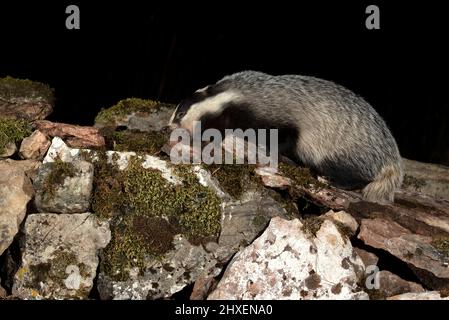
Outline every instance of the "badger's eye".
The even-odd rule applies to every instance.
[[[181,118],[185,116],[186,112],[181,112],[177,113],[177,118]]]

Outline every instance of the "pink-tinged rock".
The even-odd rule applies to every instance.
[[[379,260],[379,258],[373,253],[372,253],[360,248],[354,247],[354,250],[357,254],[362,260],[365,266],[365,267],[372,266],[376,266]]]
[[[20,147],[19,154],[23,159],[28,159],[41,160],[44,156],[51,144],[51,143],[47,136],[38,130],[35,130],[31,135],[23,140]]]
[[[435,289],[447,286],[449,282],[449,269],[447,266],[447,255],[436,248],[433,243],[434,239],[429,236],[415,234],[393,221],[381,218],[373,219],[362,219],[360,230],[358,237],[366,244],[373,247],[387,251],[391,254],[408,264],[420,280],[428,286]]]
[[[412,293],[406,293],[390,297],[386,300],[449,300],[449,297],[441,297],[441,294],[437,291],[426,291],[428,292]]]
[[[69,124],[59,123],[55,123],[45,120],[35,121],[35,127],[40,131],[48,136],[53,137],[59,137],[65,140],[68,145],[75,148],[80,148],[101,147],[105,146],[105,141],[103,136],[99,133],[99,129],[94,127],[73,125]]]
[[[372,289],[371,293],[378,298],[383,299],[393,296],[406,293],[418,293],[425,292],[424,288],[421,285],[414,282],[407,281],[392,273],[385,270],[383,270],[377,273],[379,288],[377,289]]]
[[[324,217],[330,219],[335,222],[338,223],[343,226],[353,235],[357,232],[358,226],[356,219],[351,216],[351,215],[344,211],[339,211],[335,212],[331,210],[325,214]]]

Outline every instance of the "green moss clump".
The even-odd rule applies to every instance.
[[[183,233],[192,243],[197,244],[207,239],[216,238],[220,232],[221,220],[220,200],[212,189],[201,185],[189,166],[173,167],[174,172],[184,183],[178,186],[169,183],[161,174],[159,170],[142,168],[141,160],[132,157],[126,170],[121,171],[107,163],[106,159],[101,159],[95,163],[96,168],[94,182],[95,190],[93,200],[93,210],[95,214],[104,217],[112,217],[111,225],[112,239],[108,246],[104,251],[101,270],[117,281],[127,280],[130,270],[136,267],[143,271],[145,259],[149,257],[157,259],[172,248],[172,241],[175,234]]]
[[[106,153],[104,152],[97,152],[96,155],[97,159],[93,162],[93,155],[86,153],[82,153],[81,156],[87,161],[93,163],[94,167],[93,192],[92,203],[92,210],[97,216],[103,219],[109,219],[119,214],[124,202],[123,188],[122,183],[120,180],[121,173],[117,167],[108,163]]]
[[[302,167],[288,164],[284,163],[279,163],[279,171],[281,175],[291,179],[296,186],[308,187],[312,185],[317,188],[322,188],[326,186],[317,180],[311,173],[309,168]]]
[[[262,187],[259,177],[254,173],[255,165],[245,164],[211,164],[209,165],[203,165],[205,169],[211,172],[212,176],[216,178],[223,190],[234,198],[239,199],[244,192],[252,188],[258,188]]]
[[[306,234],[307,235],[311,237],[316,237],[316,234],[321,227],[323,220],[320,216],[309,216],[311,217],[303,218],[301,221],[303,225],[303,230]]]
[[[445,255],[449,255],[449,237],[445,238],[443,238],[435,239],[432,243],[433,246],[439,251]]]
[[[20,119],[16,120],[12,119],[0,119],[0,154],[4,152],[5,148],[8,143],[14,143],[16,144],[20,142],[26,137],[32,134],[31,126],[30,122]]]
[[[152,132],[143,132],[136,130],[126,130],[122,131],[117,131],[113,133],[111,138],[114,151],[126,151],[145,152],[143,153],[154,155],[159,153],[163,145],[167,142],[169,138],[166,134],[159,132],[154,131]]]
[[[53,90],[48,85],[26,79],[16,79],[9,76],[4,78],[0,78],[0,100],[13,101],[18,98],[43,99],[52,104],[54,99]]]
[[[160,104],[159,102],[151,100],[136,98],[128,98],[118,102],[117,104],[111,107],[106,109],[102,109],[98,114],[95,119],[95,123],[106,123],[113,124],[117,118],[122,118],[134,112],[152,112],[156,110]]]
[[[89,269],[83,262],[79,263],[76,256],[73,252],[64,250],[59,251],[56,251],[54,257],[50,260],[48,262],[30,266],[31,280],[26,285],[39,291],[40,289],[40,282],[48,283],[48,279],[50,279],[57,283],[58,285],[65,286],[64,281],[70,275],[65,271],[70,264],[78,267],[80,274],[83,278],[87,278],[91,276]],[[76,294],[82,296],[87,296],[89,292],[87,288],[81,287]]]
[[[406,187],[410,187],[414,189],[415,191],[419,191],[420,189],[426,185],[426,181],[424,179],[420,179],[409,175],[404,175],[403,185],[402,186],[406,188]]]
[[[46,196],[54,197],[57,187],[62,185],[67,177],[75,177],[76,171],[75,166],[69,162],[64,162],[60,159],[56,159],[51,165],[51,170],[45,178],[43,182],[43,187],[46,192]]]

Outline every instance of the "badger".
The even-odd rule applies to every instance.
[[[226,76],[217,82],[198,90],[178,104],[169,122],[169,127],[176,128],[181,127],[191,131],[194,121],[201,121],[201,129],[214,128],[219,130],[230,129],[278,129],[279,149],[280,154],[312,169],[336,186],[345,189],[361,189],[364,199],[371,202],[386,203],[394,201],[394,191],[402,185],[403,172],[400,154],[395,140],[385,122],[368,102],[348,89],[333,82],[309,76],[293,75],[281,75],[275,76],[255,71],[244,71]]]

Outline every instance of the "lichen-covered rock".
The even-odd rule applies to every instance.
[[[304,225],[297,219],[289,221],[277,217],[272,219],[266,231],[250,245],[233,258],[217,288],[208,298],[213,299],[367,299],[367,294],[358,287],[357,283],[363,277],[364,269],[363,263],[354,252],[350,243],[346,236],[342,235],[334,223],[329,220],[324,220],[316,233],[316,237],[311,238],[303,229]]]
[[[0,78],[0,118],[33,120],[44,119],[52,112],[54,99],[53,94],[53,90],[48,86],[38,82],[34,82],[29,80],[15,79],[11,77],[6,77],[4,78]]]
[[[420,162],[406,159],[403,159],[404,169],[405,175],[402,187],[403,189],[411,191],[416,191],[430,196],[449,200],[449,167],[446,166]]]
[[[33,188],[30,180],[22,169],[7,161],[0,161],[0,256],[8,246],[9,247],[18,231],[20,225],[25,217],[27,205],[32,198],[34,194]]]
[[[432,237],[418,234],[414,234],[408,229],[393,221],[381,218],[363,219],[358,236],[365,244],[375,248],[382,249],[388,252],[407,263],[421,281],[429,287],[435,289],[440,289],[449,285],[449,270],[448,266],[449,256],[449,238],[442,238],[438,240]]]
[[[88,162],[84,161],[64,162],[60,160],[43,164],[39,169],[38,174],[34,182],[34,186],[36,191],[35,204],[39,212],[70,213],[79,213],[88,211],[90,207],[90,200],[92,191],[93,177],[93,165]]]
[[[47,151],[51,144],[51,143],[47,136],[38,130],[36,130],[28,137],[24,138],[22,142],[20,147],[19,154],[23,159],[30,159],[41,160],[45,155]]]
[[[406,293],[390,297],[386,300],[449,300],[449,297],[445,297],[443,298],[440,293],[441,292],[435,291],[425,291],[427,292],[411,293]]]
[[[100,111],[95,120],[95,127],[101,128],[108,127],[125,127],[131,130],[137,130],[142,132],[159,131],[165,126],[167,125],[175,107],[174,105],[167,104],[154,101],[135,98],[129,98],[118,102],[117,104],[109,108]]]
[[[100,220],[91,213],[71,214],[53,214],[42,213],[28,215],[23,230],[23,236],[20,240],[22,259],[22,263],[14,278],[13,295],[23,299],[53,299],[76,298],[82,299],[87,298],[93,286],[93,282],[99,262],[98,251],[107,245],[111,236],[108,223]]]
[[[112,241],[103,252],[98,284],[101,297],[105,299],[152,299],[170,296],[198,279],[216,276],[221,272],[223,266],[241,246],[250,243],[265,227],[272,216],[285,215],[285,209],[266,192],[249,189],[243,192],[239,179],[248,174],[245,169],[238,168],[234,177],[228,174],[228,169],[215,170],[215,175],[210,174],[211,166],[175,166],[155,156],[128,152],[80,150],[67,147],[62,140],[55,138],[43,163],[50,163],[58,159],[68,162],[84,159],[93,163],[95,167],[94,185],[95,189],[92,199],[93,212],[97,215],[111,220]],[[230,181],[224,181],[218,172],[225,172]]]

